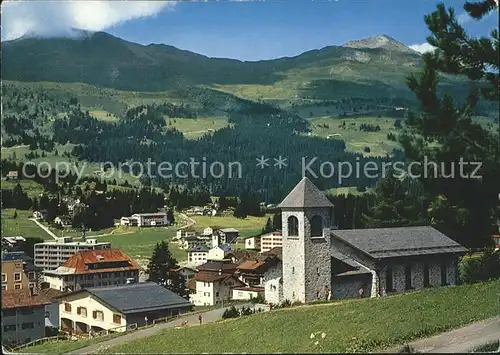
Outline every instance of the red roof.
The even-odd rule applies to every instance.
[[[136,261],[129,256],[120,249],[99,249],[95,250],[89,250],[78,252],[68,259],[62,266],[75,269],[75,274],[82,274],[106,272],[110,272],[130,270],[139,270],[140,268]],[[108,263],[110,262],[127,262],[129,266],[123,267],[115,267],[95,269],[87,269],[85,265],[91,264]]]
[[[30,296],[28,290],[2,290],[2,309],[20,308],[27,307],[31,307],[42,306],[47,305],[51,303],[47,298],[41,295],[36,295]]]

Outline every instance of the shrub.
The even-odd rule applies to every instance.
[[[286,299],[280,304],[279,308],[285,308],[293,306],[291,305],[293,304],[289,301],[291,300]]]
[[[232,318],[236,318],[240,316],[240,314],[239,312],[234,305],[227,309],[225,310],[222,316],[223,319]]]
[[[464,283],[472,283],[489,280],[490,279],[496,279],[500,278],[500,251],[495,251],[492,249],[486,249],[481,257],[476,257],[464,258],[460,261],[459,270],[460,281]]]
[[[261,304],[265,303],[265,299],[263,295],[262,294],[258,294],[258,296],[256,297],[251,298],[250,301],[253,303],[261,303]]]

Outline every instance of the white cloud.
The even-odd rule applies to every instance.
[[[463,25],[469,22],[473,19],[468,13],[465,12],[460,14],[457,17],[457,22],[461,25]]]
[[[426,42],[424,43],[411,45],[408,47],[418,52],[423,54],[424,53],[434,51],[435,47]]]
[[[100,31],[133,19],[152,16],[164,10],[173,8],[177,2],[167,1],[88,1],[82,0],[64,1],[38,1],[34,0],[22,1],[10,1],[2,2],[2,40],[9,40],[17,38],[29,33],[44,36],[67,34],[74,28],[93,31]]]

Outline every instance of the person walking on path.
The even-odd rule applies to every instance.
[[[202,314],[199,314],[198,320],[199,318],[199,324],[201,325],[202,324],[203,316]]]

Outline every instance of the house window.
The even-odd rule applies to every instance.
[[[428,264],[424,264],[423,271],[423,281],[424,287],[428,287],[430,285],[429,274],[430,273],[429,266]]]
[[[97,310],[93,311],[93,319],[95,319],[99,321],[103,321],[104,319],[104,315],[102,311],[95,311]]]
[[[216,292],[215,297],[219,297],[219,292]]]
[[[318,237],[323,235],[323,221],[321,216],[317,215],[316,215],[314,216],[313,216],[310,223],[311,225],[311,236],[314,237]]]
[[[296,273],[295,272],[295,268],[293,266],[292,268],[292,274]]]
[[[25,329],[33,329],[34,327],[34,326],[33,322],[25,322],[27,323],[22,323],[21,329],[22,327],[23,331]]]
[[[318,277],[320,275],[320,271],[318,266],[316,270]]]
[[[4,332],[15,331],[16,331],[16,325],[5,325],[3,328]]]
[[[4,273],[2,273],[2,280],[1,278],[2,283],[7,282],[7,275]]]
[[[392,292],[393,290],[393,271],[391,267],[387,267],[386,274],[386,292]]]
[[[18,290],[22,289],[22,284],[15,284],[15,289]]]
[[[77,314],[83,317],[87,317],[87,309],[84,307],[77,307]]]
[[[14,273],[14,281],[21,281],[21,273]]]
[[[411,273],[412,269],[411,265],[406,265],[405,268],[405,289],[408,290],[412,289],[412,280]]]
[[[35,273],[33,272],[29,272],[28,275],[29,280],[31,281],[35,280]]]
[[[121,315],[117,314],[113,314],[113,323],[116,324],[121,324]]]
[[[66,312],[70,313],[71,311],[71,305],[70,303],[65,303],[64,306],[65,313]]]
[[[299,223],[298,218],[294,216],[290,216],[288,219],[288,236],[298,236],[298,229]]]
[[[440,265],[441,277],[441,285],[443,286],[447,285],[447,268],[445,263],[443,263]]]
[[[7,285],[2,285],[2,290],[7,290]]]

